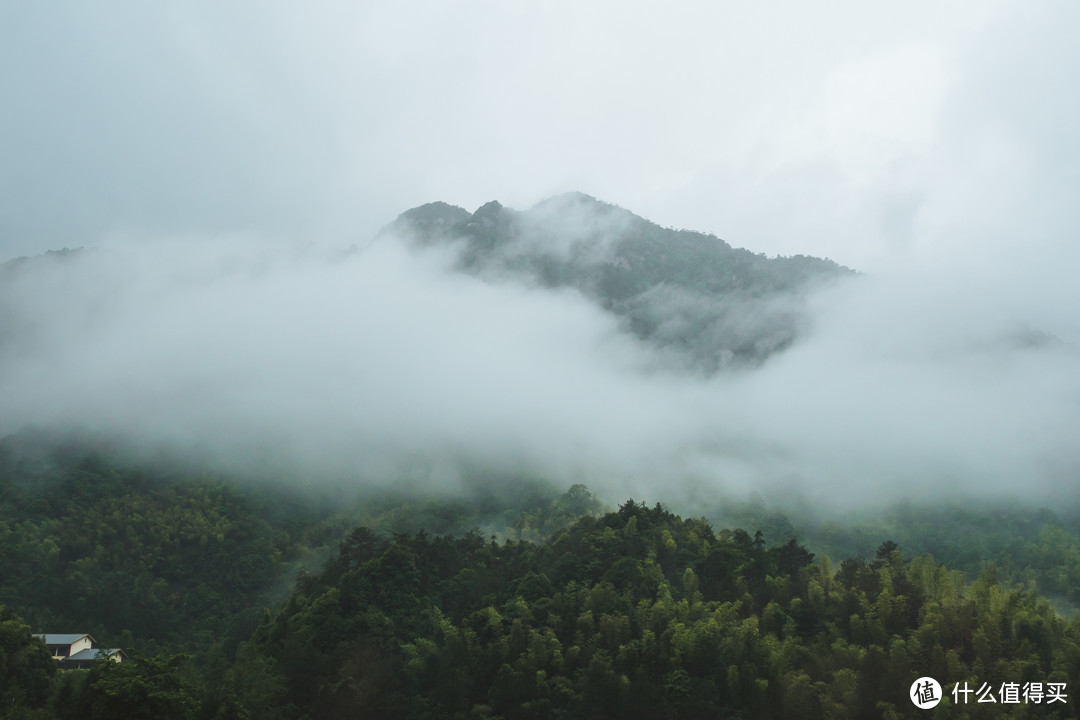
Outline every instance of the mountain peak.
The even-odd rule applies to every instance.
[[[408,236],[426,244],[434,241],[439,235],[447,233],[456,225],[467,220],[472,216],[463,208],[439,201],[435,201],[413,208],[402,213],[392,222],[380,230],[376,238],[388,235],[397,235]]]
[[[502,210],[504,206],[498,200],[492,200],[482,205],[474,212],[473,217],[481,217],[496,214]]]
[[[608,203],[604,203],[596,198],[580,191],[571,191],[555,195],[541,201],[536,205],[543,205],[549,203],[572,203],[586,204],[609,205]]]
[[[552,196],[540,201],[530,208],[531,211],[554,209],[573,209],[580,210],[589,209],[599,211],[619,211],[631,214],[619,206],[607,203],[580,191],[572,191]]]

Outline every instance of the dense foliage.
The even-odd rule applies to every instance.
[[[835,558],[862,556],[884,538],[891,538],[912,554],[930,554],[952,569],[962,571],[969,581],[991,566],[1000,581],[1034,590],[1047,597],[1060,611],[1070,615],[1080,608],[1080,519],[1075,508],[1067,504],[1053,510],[1035,508],[1019,503],[1011,504],[978,502],[924,504],[902,503],[873,512],[868,511],[825,520],[770,512],[759,498],[747,503],[729,503],[709,515],[715,524],[762,528],[767,538],[800,537],[817,552]]]
[[[1026,590],[1003,588],[988,574],[966,587],[962,576],[925,557],[906,560],[892,542],[881,545],[874,560],[847,559],[835,572],[794,541],[770,547],[742,530],[715,532],[708,524],[628,502],[615,513],[582,520],[545,544],[490,542],[475,534],[457,539],[419,535],[384,539],[363,528],[353,531],[321,575],[302,580],[282,611],[257,629],[252,650],[274,662],[290,714],[315,718],[370,716],[430,718],[567,717],[893,717],[918,712],[906,697],[913,680],[924,673],[951,682],[1067,682],[1080,668],[1080,627],[1064,623],[1047,603]],[[1007,707],[1017,714],[1072,717],[1073,705]],[[1002,707],[964,706],[970,717],[1001,716]]]
[[[275,600],[270,594],[286,562],[301,549],[292,533],[314,521],[297,508],[291,522],[280,522],[269,505],[217,479],[180,477],[167,481],[138,470],[119,468],[98,454],[86,454],[81,447],[48,445],[48,451],[26,438],[6,438],[0,445],[0,570],[0,602],[14,607],[40,631],[67,632],[78,630],[126,646],[152,641],[159,646],[205,644],[246,624],[248,632],[262,607]]]
[[[33,637],[30,627],[10,609],[0,605],[0,717],[18,717],[14,711],[44,706],[56,671],[51,657],[43,643]]]
[[[524,480],[449,501],[367,497],[351,503],[305,500],[281,487],[276,493],[156,463],[154,471],[78,444],[27,435],[0,440],[0,718],[324,718],[369,716],[427,718],[610,717],[900,717],[921,715],[906,697],[913,679],[926,674],[942,680],[946,698],[933,714],[963,717],[1074,717],[1076,703],[953,706],[952,683],[1070,683],[1080,669],[1080,626],[1056,613],[1076,601],[1080,578],[1080,541],[1070,518],[1020,509],[919,513],[903,506],[874,521],[807,524],[811,550],[791,538],[801,520],[743,508],[746,530],[716,530],[706,519],[683,519],[666,510],[629,501],[608,514],[583,485],[558,495]],[[132,661],[60,673],[33,632],[92,632],[102,645],[125,647]],[[930,556],[906,558],[888,536],[919,553],[938,549],[948,568]]]
[[[123,463],[111,454],[92,450],[82,441],[39,433],[27,433],[0,439],[0,603],[12,607],[39,632],[87,632],[103,643],[150,652],[201,652],[220,641],[232,648],[251,633],[264,608],[276,606],[286,597],[300,568],[317,567],[351,526],[362,522],[383,532],[461,533],[480,525],[499,535],[537,540],[602,506],[580,485],[561,496],[526,482],[502,494],[490,492],[443,501],[369,497],[342,502],[340,496],[301,496],[296,489],[248,487],[162,462]]]

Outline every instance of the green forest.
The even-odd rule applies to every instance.
[[[213,476],[164,462],[139,461],[72,439],[29,431],[0,440],[0,715],[4,718],[525,718],[714,718],[1077,717],[1070,681],[1080,675],[1080,537],[1077,519],[1062,509],[897,507],[878,516],[814,522],[769,511],[762,502],[723,503],[694,512],[627,498],[610,505],[579,484],[561,492],[529,478],[488,485],[452,500],[310,492]],[[126,663],[99,662],[92,670],[58,670],[36,633],[79,631],[128,653]],[[911,684],[924,675],[941,681],[943,698],[937,708],[922,711],[909,700]],[[983,693],[953,696],[954,684]]]

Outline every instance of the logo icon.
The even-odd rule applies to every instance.
[[[929,709],[938,705],[942,697],[942,689],[940,685],[934,678],[928,677],[920,677],[911,685],[910,696],[914,705],[921,709]]]

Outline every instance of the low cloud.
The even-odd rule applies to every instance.
[[[754,370],[724,371],[706,377],[681,370],[622,329],[614,318],[577,292],[526,287],[512,278],[480,278],[454,271],[456,257],[446,249],[417,250],[389,237],[353,253],[331,253],[236,237],[138,244],[118,242],[64,257],[40,257],[10,268],[0,290],[0,433],[36,426],[88,429],[140,448],[166,448],[217,470],[285,482],[456,492],[473,483],[539,477],[561,486],[582,481],[613,501],[629,495],[675,502],[757,492],[778,506],[806,502],[822,508],[953,497],[1024,498],[1046,503],[1071,495],[1080,459],[1073,437],[1080,422],[1080,356],[1072,338],[1047,335],[1026,309],[964,292],[962,280],[908,273],[856,278],[813,294],[801,310],[812,322],[795,344]]]

